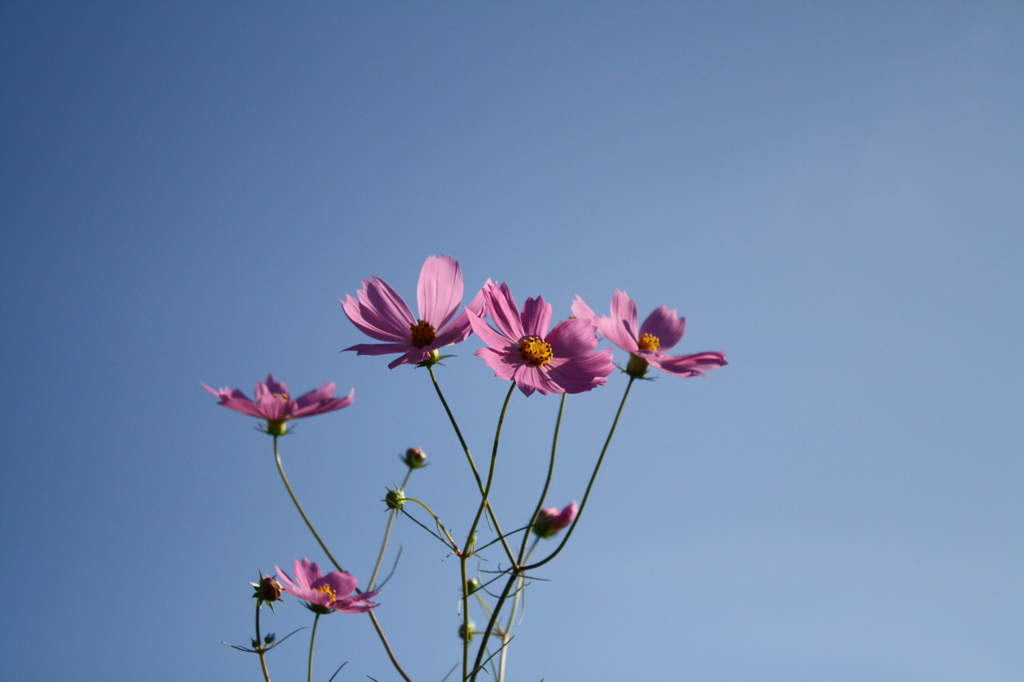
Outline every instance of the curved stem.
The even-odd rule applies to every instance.
[[[340,571],[344,571],[340,564],[333,556],[305,513],[294,492],[285,474],[279,453],[278,442],[279,435],[274,435],[274,451],[277,467],[282,480],[294,504],[311,532],[335,568]],[[367,612],[393,666],[406,682],[411,682],[411,680],[401,667],[383,631],[375,614],[371,611]],[[360,593],[363,591],[357,588],[355,592]]]
[[[387,547],[394,520],[398,510],[392,509],[390,511],[380,551],[370,579],[367,585],[367,591],[372,591],[375,582],[381,566]],[[413,469],[409,468],[400,488],[404,490],[411,476]]]
[[[344,571],[340,564],[334,557],[320,536],[304,511],[293,490],[284,471],[279,451],[278,442],[279,436],[274,434],[273,439],[275,460],[279,474],[295,506],[298,511],[321,548],[338,571]]]
[[[470,451],[454,417],[444,397],[432,367],[427,366],[435,390],[443,406],[457,436],[469,463],[477,483],[480,494],[486,500],[487,495],[485,487]],[[496,533],[502,540],[510,561],[514,561],[514,556],[504,539],[504,534],[493,509],[488,502],[486,508],[489,516],[494,525]]]
[[[579,522],[606,453],[613,437],[631,388],[635,378],[631,376],[603,447],[579,507],[577,515],[559,545],[549,556],[535,564],[523,567],[523,571],[537,568],[551,561],[563,548],[571,536],[576,526]]]
[[[489,494],[492,484],[503,423],[509,403],[517,384],[513,380],[503,403],[496,428],[488,474],[487,481],[482,494],[482,499],[475,518],[470,528],[464,553],[468,554],[472,548],[471,544],[481,517],[485,509],[490,509]],[[496,525],[496,529],[508,556],[510,561],[515,561],[515,557],[508,545],[503,534]]]
[[[312,629],[308,661],[308,667],[307,682],[312,682],[312,681],[314,650],[315,639],[317,630],[318,622],[320,615],[318,612],[315,616],[314,623]]]

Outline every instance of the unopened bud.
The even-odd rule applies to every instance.
[[[414,469],[423,467],[425,465],[427,457],[423,450],[418,447],[412,447],[407,450],[402,460],[409,468]]]
[[[276,640],[276,636],[275,633],[270,633],[265,636],[264,640],[266,645],[270,645],[271,644]]]
[[[386,504],[389,509],[400,510],[403,508],[405,500],[404,491],[400,488],[393,490],[388,490],[385,499]]]
[[[281,583],[274,576],[266,576],[261,578],[260,582],[257,588],[258,598],[264,601],[269,602],[277,601],[281,597],[283,590]]]
[[[467,580],[467,584],[468,594],[472,594],[480,589],[481,585],[479,580],[475,578],[470,578],[472,579]]]
[[[458,632],[460,639],[467,640],[471,640],[476,633],[475,625],[471,619],[469,621],[460,625]]]

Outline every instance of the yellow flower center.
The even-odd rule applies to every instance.
[[[519,346],[522,355],[527,361],[536,366],[542,366],[549,363],[553,357],[552,346],[538,336],[529,336],[520,341]]]
[[[317,592],[327,594],[331,602],[336,601],[337,595],[334,589],[328,584],[325,584],[316,589]]]
[[[283,402],[288,402],[289,398],[288,394],[286,393],[272,393],[272,396],[275,397],[280,398]]]
[[[638,340],[638,348],[642,350],[657,351],[660,346],[660,338],[649,333],[643,333]]]
[[[410,326],[412,344],[418,347],[422,348],[435,340],[436,336],[436,329],[428,322],[420,319],[417,324]]]

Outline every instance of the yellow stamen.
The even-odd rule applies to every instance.
[[[328,584],[325,584],[316,589],[317,592],[327,594],[331,602],[336,601],[337,595],[334,589]]]
[[[272,396],[275,397],[279,398],[283,401],[286,402],[290,399],[289,398],[288,394],[284,393],[272,393]]]
[[[638,340],[638,347],[642,350],[657,351],[660,346],[660,338],[649,333],[643,333]]]
[[[435,340],[436,336],[436,329],[428,322],[420,319],[417,324],[410,326],[411,336],[411,343],[416,346],[422,348]]]
[[[520,341],[519,346],[522,355],[527,361],[536,366],[542,366],[549,363],[553,357],[553,351],[551,345],[539,337],[535,336],[529,336]]]

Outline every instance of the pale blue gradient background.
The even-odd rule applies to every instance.
[[[1008,681],[1024,678],[1024,360],[1024,5],[1017,3],[124,3],[4,3],[0,8],[0,182],[4,452],[0,460],[0,559],[4,584],[0,677],[7,681],[258,680],[257,661],[219,644],[248,642],[252,616],[247,581],[300,555],[322,560],[275,475],[268,438],[253,430],[254,420],[218,407],[198,382],[247,390],[270,370],[300,393],[328,379],[358,392],[352,408],[304,422],[282,445],[292,480],[345,566],[365,581],[384,525],[383,488],[403,476],[397,453],[422,444],[433,462],[410,486],[457,529],[467,524],[469,475],[424,372],[338,351],[365,339],[344,319],[337,300],[377,273],[411,299],[424,257],[448,252],[462,262],[469,290],[490,278],[508,281],[519,298],[543,293],[563,317],[576,293],[601,311],[617,286],[638,299],[642,315],[664,302],[689,318],[680,352],[726,350],[731,364],[703,380],[667,377],[636,386],[588,511],[566,554],[541,572],[509,660],[511,680]],[[456,659],[456,561],[408,522],[395,531],[406,552],[378,613],[416,682],[439,680]],[[508,517],[533,505],[558,402],[553,396],[513,400],[494,502]],[[570,400],[552,503],[577,499],[626,381],[617,373],[606,388]],[[317,680],[351,660],[337,680],[396,680],[364,616],[334,615],[321,623]],[[505,388],[475,356],[472,339],[440,375],[481,459]],[[301,678],[308,630],[270,656],[275,681]],[[292,599],[265,623],[281,635],[312,620]]]

